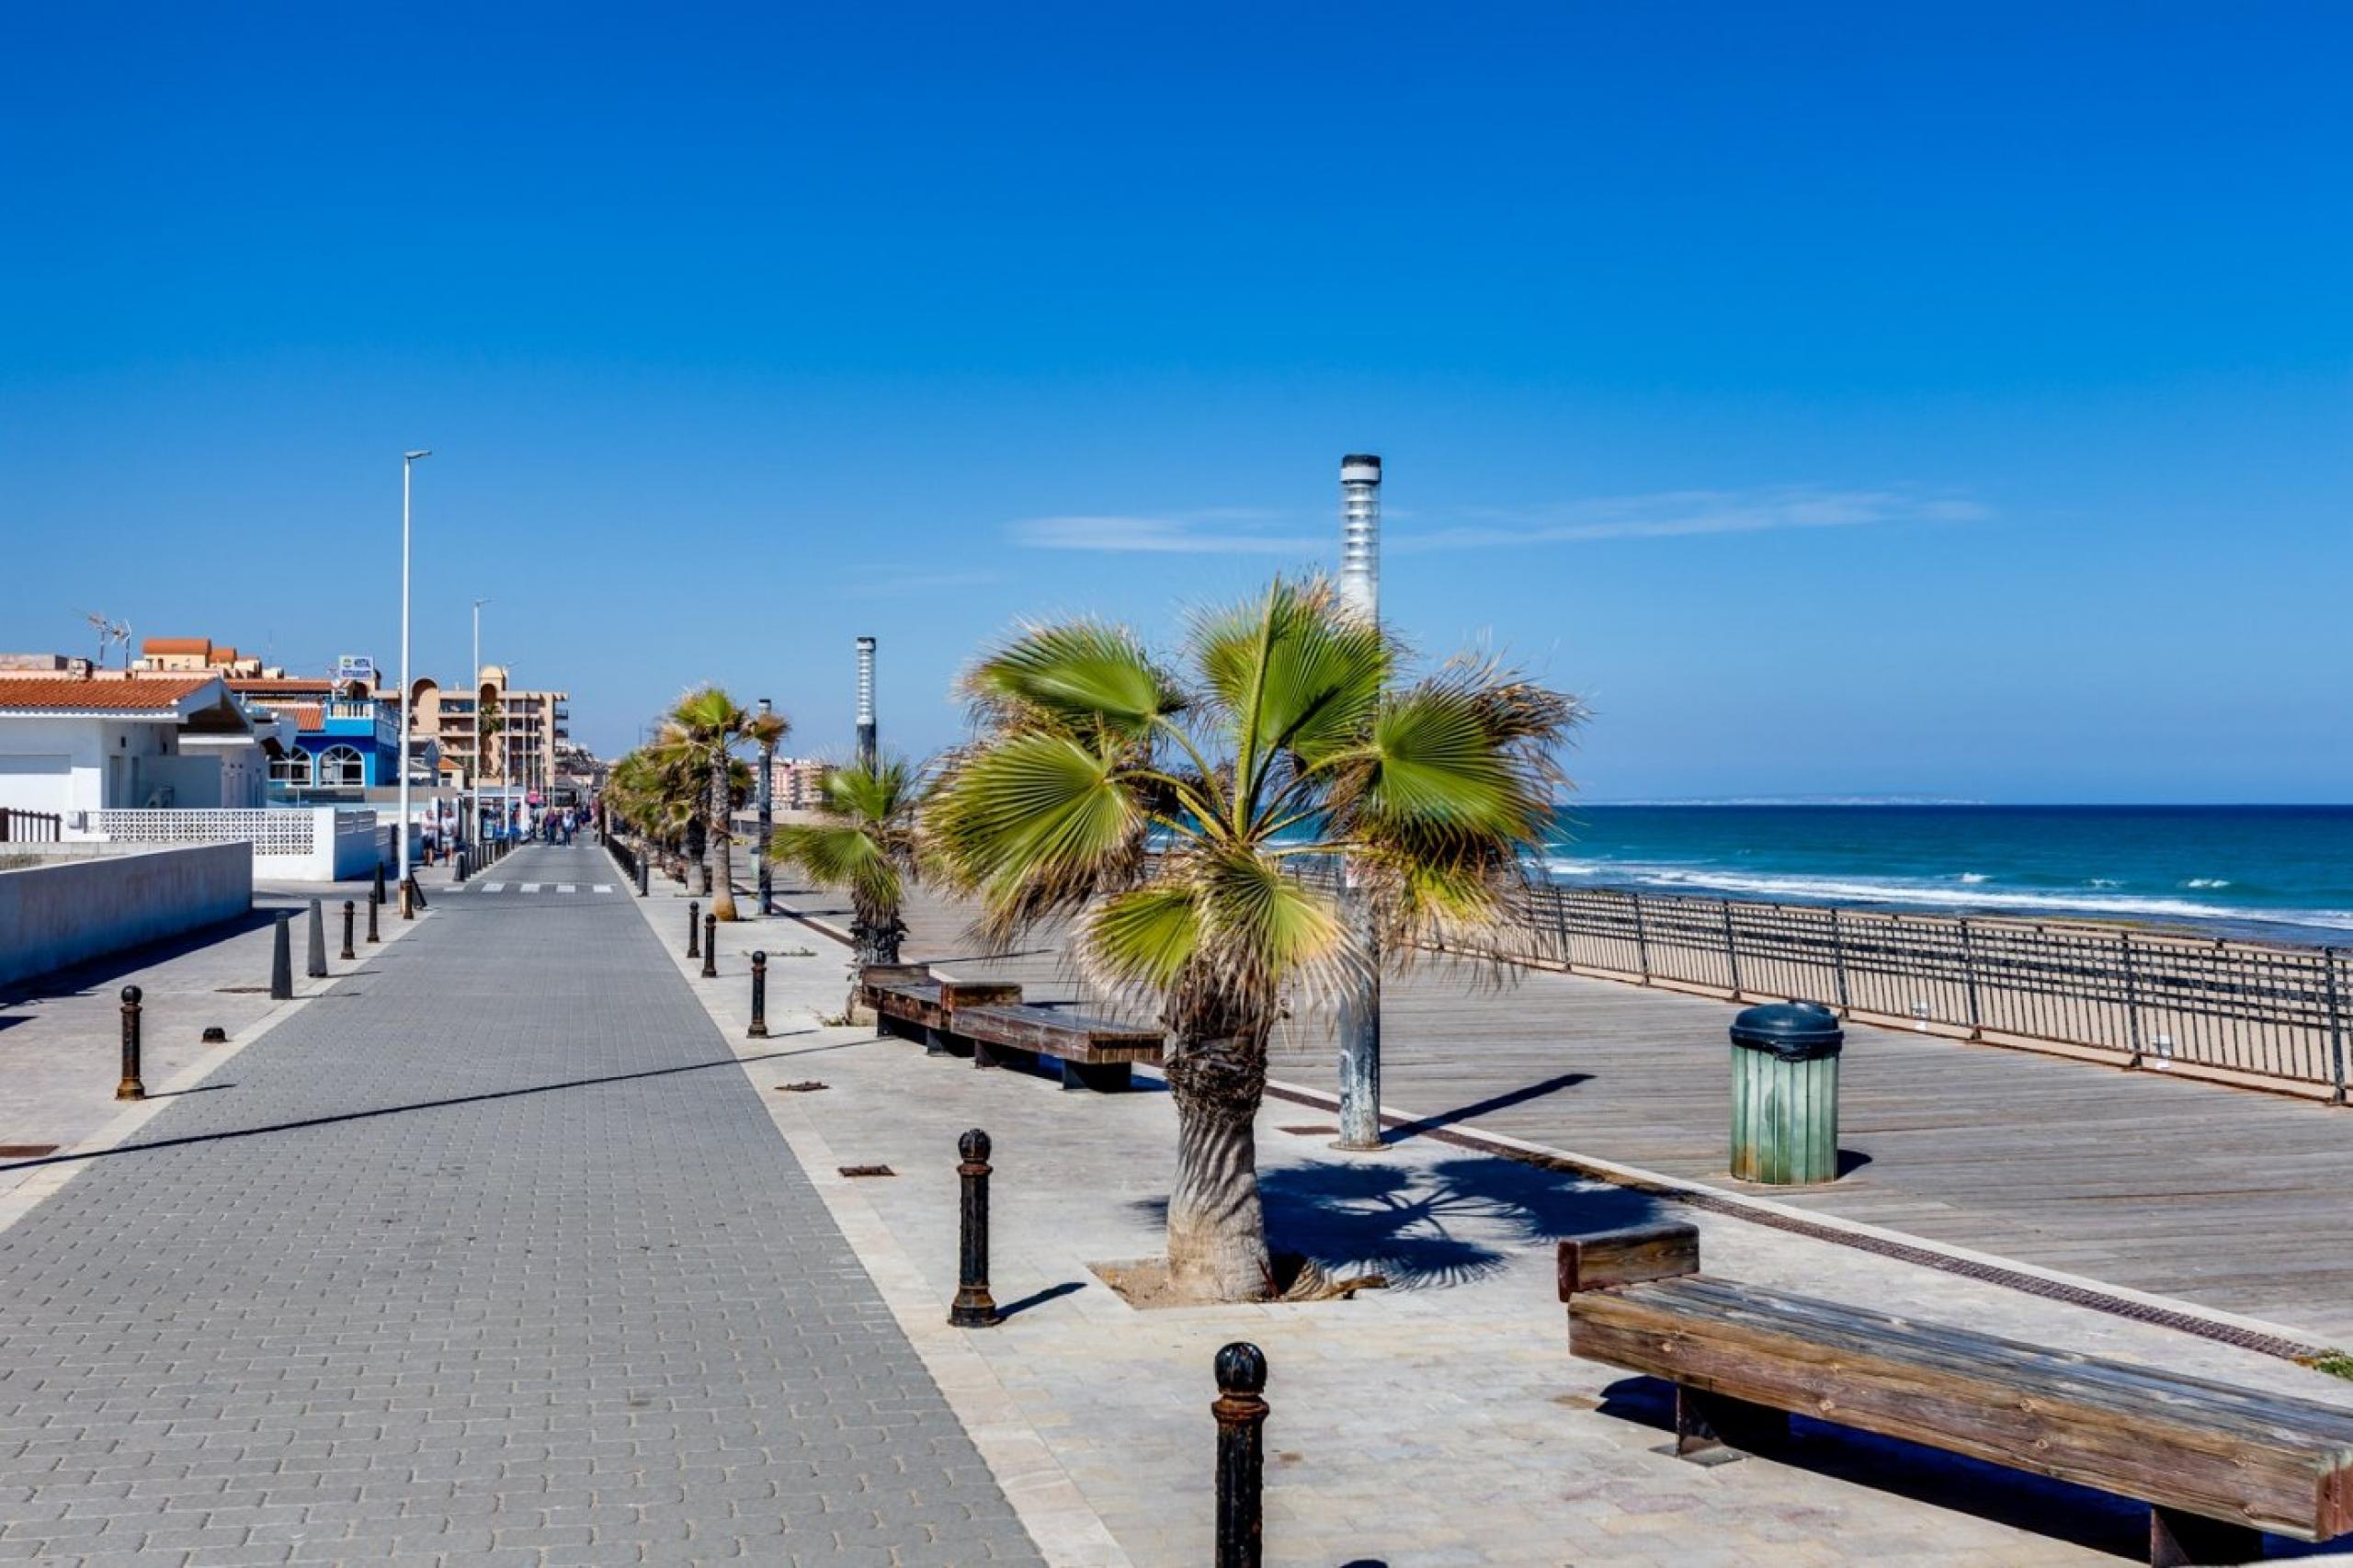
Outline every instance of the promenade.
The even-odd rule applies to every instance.
[[[1727,1176],[1727,1026],[1736,1007],[1713,998],[1513,966],[1432,959],[1384,987],[1383,1101],[1414,1129],[1479,1130],[1981,1254],[2273,1323],[2327,1344],[2353,1345],[2353,1256],[2329,1244],[2353,1186],[2353,1112],[2309,1101],[1896,1029],[1850,1026],[1842,1082],[1842,1179],[1821,1189],[1746,1188]],[[972,949],[962,911],[919,891],[908,907],[910,957],[953,959],[956,972],[1021,979],[1038,999],[1085,995],[1049,934],[994,960]],[[1287,1020],[1272,1043],[1275,1079],[1325,1092],[1336,1083],[1328,1022]],[[795,906],[841,915],[839,899],[813,893]]]
[[[395,1561],[483,1564],[749,1561],[834,1563],[1035,1561],[1030,1541],[710,1023],[646,926],[601,849],[521,849],[496,869],[529,898],[436,888],[430,916],[336,972],[346,980],[244,1048],[199,1092],[176,1099],[0,1234],[0,1561],[211,1564]]]

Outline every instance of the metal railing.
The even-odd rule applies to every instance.
[[[2127,1066],[2189,1071],[2323,1088],[2340,1104],[2347,1098],[2347,1032],[2353,1020],[2353,956],[2337,948],[2295,948],[2097,926],[1779,904],[1529,884],[1516,891],[1503,924],[1455,947],[1493,958],[1747,999],[1803,998],[1829,1003],[1848,1017],[2006,1043],[2061,1046],[2119,1059]]]
[[[62,840],[63,819],[60,813],[47,813],[12,808],[0,808],[0,843],[53,843]]]

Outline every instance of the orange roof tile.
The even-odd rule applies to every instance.
[[[224,664],[235,662],[239,656],[238,652],[233,646],[214,648],[210,656],[216,663]]]
[[[0,710],[159,711],[174,709],[179,702],[215,681],[210,676],[97,681],[74,678],[46,678],[0,682]]]
[[[297,730],[317,733],[324,731],[323,706],[318,704],[291,704],[284,707],[282,710],[295,721]]]

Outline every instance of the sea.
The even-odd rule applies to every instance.
[[[1893,803],[1574,804],[1563,806],[1540,870],[1559,884],[1777,902],[2132,923],[2222,937],[2306,944],[2353,944],[2353,805],[2058,806]]]

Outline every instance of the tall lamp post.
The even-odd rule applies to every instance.
[[[774,914],[772,896],[772,868],[768,851],[773,814],[772,784],[776,744],[773,738],[765,738],[760,746],[761,760],[757,791],[758,840],[756,858],[759,915],[766,917]],[[757,701],[758,713],[764,720],[773,715],[772,701],[766,697]]]
[[[1353,928],[1365,956],[1364,969],[1342,990],[1338,1009],[1340,1130],[1335,1147],[1346,1150],[1374,1150],[1381,1147],[1380,1112],[1381,986],[1379,935],[1372,908],[1358,886],[1355,867],[1342,865],[1342,915]],[[1349,454],[1341,460],[1343,527],[1339,593],[1344,609],[1378,624],[1380,460],[1370,454]]]
[[[481,826],[481,775],[485,758],[485,751],[481,697],[480,627],[482,608],[491,600],[487,597],[477,597],[472,602],[472,659],[470,666],[469,687],[474,719],[473,746],[474,754],[467,771],[473,787],[472,833],[478,837]]]
[[[412,474],[415,462],[432,455],[429,449],[413,449],[403,454],[403,494],[401,669],[398,774],[398,877],[404,884],[410,877],[411,799],[410,767],[411,724],[411,506]]]

